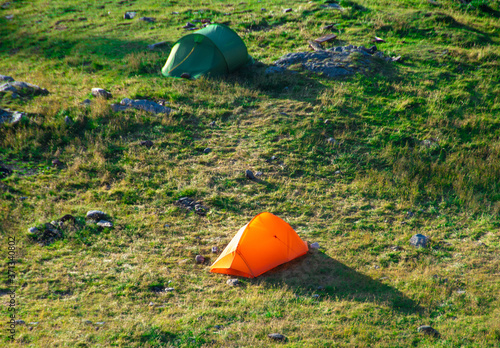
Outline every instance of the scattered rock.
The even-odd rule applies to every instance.
[[[141,141],[140,144],[141,146],[145,146],[149,148],[153,146],[154,144],[151,140],[147,140],[145,141]]]
[[[96,322],[95,325],[100,325],[101,326],[105,324],[105,322]]]
[[[265,73],[266,75],[278,73],[282,73],[286,71],[286,69],[282,67],[274,66],[269,66],[265,71]]]
[[[418,327],[417,331],[426,334],[424,335],[429,335],[435,337],[440,337],[440,333],[435,329],[428,325],[423,325],[419,327]]]
[[[30,227],[29,229],[28,227],[28,232],[31,233],[35,233],[39,232],[38,228],[36,227]]]
[[[12,77],[3,75],[0,75],[0,81],[11,82],[15,80]]]
[[[205,262],[205,258],[201,255],[196,255],[195,259],[196,263],[200,264]]]
[[[228,279],[226,283],[230,286],[236,286],[240,284],[239,280],[235,278],[236,279]]]
[[[211,252],[214,253],[218,253],[218,248],[219,247],[215,246],[211,248]]]
[[[93,323],[93,322],[89,320],[85,320],[84,323],[86,325],[92,325]]]
[[[402,248],[398,246],[393,246],[392,245],[391,250],[395,251],[399,251],[403,249]]]
[[[205,206],[202,205],[202,202],[198,202],[190,198],[186,197],[182,197],[174,203],[176,205],[188,210],[189,211],[193,211],[197,214],[201,216],[205,216],[209,210],[209,208]]]
[[[268,337],[273,340],[276,341],[284,341],[286,340],[286,336],[283,335],[278,333],[270,333],[272,334],[268,334]]]
[[[211,152],[212,151],[211,148],[206,148],[202,151],[206,154],[207,154]]]
[[[386,41],[379,37],[375,36],[373,40],[372,41],[376,43],[385,43]]]
[[[255,176],[262,176],[263,174],[263,172],[259,171],[258,170],[255,174]]]
[[[156,20],[156,18],[150,17],[140,17],[139,20],[142,21],[150,23],[154,23]]]
[[[319,249],[320,247],[319,243],[317,242],[313,243],[310,245],[311,250],[312,249]]]
[[[69,214],[67,214],[65,215],[58,220],[62,222],[63,222],[63,223],[70,220],[74,223],[76,222],[76,221],[75,217]]]
[[[417,234],[413,236],[412,236],[410,240],[410,245],[417,247],[423,247],[425,248],[428,242],[429,238],[421,234]]]
[[[112,228],[113,226],[114,225],[110,222],[105,220],[99,220],[101,221],[97,222],[97,225],[101,227]]]
[[[74,121],[68,116],[65,116],[65,120],[64,120],[66,125],[70,126],[73,125]]]
[[[17,81],[12,81],[4,84],[0,86],[0,93],[5,93],[9,92],[18,94],[22,96],[31,96],[46,95],[50,93],[45,89],[33,84]]]
[[[190,22],[187,22],[186,25],[185,24],[182,28],[186,29],[195,28],[196,26],[196,25]]]
[[[86,99],[80,103],[84,106],[89,106],[91,105],[91,101],[90,99]]]
[[[128,109],[132,109],[141,110],[157,114],[162,113],[168,114],[172,111],[169,107],[165,107],[155,102],[148,100],[132,100],[128,98],[124,98],[119,104],[112,104],[113,111],[124,111]]]
[[[109,92],[101,88],[92,88],[92,95],[95,97],[100,97],[105,99],[109,99],[112,98],[112,94]]]
[[[171,287],[168,287],[163,290],[166,292],[173,292],[175,289]]]
[[[164,46],[168,44],[168,41],[163,41],[161,42],[160,42],[148,45],[148,49],[152,50],[156,48]]]
[[[149,304],[150,307],[153,307],[154,305],[153,301],[152,303],[151,301]]]
[[[266,12],[268,10],[264,8],[261,8],[261,9],[262,12]]]
[[[25,325],[25,322],[22,320],[15,320],[15,324],[18,325]]]
[[[62,233],[51,223],[46,223],[43,229],[38,229],[33,233],[30,236],[30,238],[38,242],[42,245],[48,245],[52,243],[56,240],[62,238]]]
[[[26,115],[24,112],[10,111],[10,109],[4,110],[5,109],[0,109],[0,124],[6,123],[13,124],[19,123]]]
[[[256,178],[253,173],[252,171],[248,170],[246,170],[245,173],[246,178],[250,179],[251,180],[255,180]]]
[[[96,210],[92,210],[87,212],[86,217],[88,219],[94,220],[98,221],[103,220],[106,218],[106,213],[102,211]]]
[[[133,19],[136,15],[138,13],[134,12],[126,12],[124,15],[124,19]]]
[[[224,327],[221,325],[215,325],[214,328],[218,330],[222,329]]]
[[[288,9],[284,9],[283,12],[284,13],[288,13],[293,11],[292,8],[286,8]]]
[[[192,76],[188,73],[182,73],[180,77],[186,79],[190,79],[191,77]]]
[[[38,322],[31,322],[29,323],[28,324],[28,325],[32,326],[36,326],[40,323]]]

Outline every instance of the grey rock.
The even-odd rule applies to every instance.
[[[212,127],[216,127],[217,126],[216,121],[213,121],[209,123],[209,126]]]
[[[8,20],[12,20],[14,17],[14,15],[7,15],[4,17]]]
[[[327,139],[327,143],[331,144],[335,144],[336,142],[337,141],[333,138],[331,137]]]
[[[142,21],[150,23],[154,23],[156,20],[156,18],[150,17],[140,17],[139,20]]]
[[[268,337],[273,340],[276,341],[284,341],[286,340],[286,336],[283,335],[278,333],[270,333],[272,334],[268,334]]]
[[[265,71],[265,73],[266,75],[278,73],[282,73],[287,70],[286,69],[282,67],[274,66],[269,66]]]
[[[92,325],[93,323],[93,322],[89,320],[85,320],[84,323],[86,325]]]
[[[204,262],[205,260],[205,258],[201,255],[196,255],[195,259],[196,263],[200,264]]]
[[[284,9],[283,12],[284,13],[288,13],[293,11],[292,8],[286,8],[288,9]]]
[[[103,98],[108,99],[112,98],[112,94],[104,89],[100,88],[92,88],[92,92],[91,92],[94,97],[99,97]]]
[[[90,106],[91,104],[91,100],[89,99],[85,99],[81,104],[85,106]]]
[[[148,45],[148,49],[152,50],[156,48],[164,46],[168,44],[168,41],[163,41],[161,42],[160,42]]]
[[[206,154],[210,153],[212,151],[211,148],[205,148],[203,152]]]
[[[262,176],[263,174],[263,172],[259,171],[258,170],[255,174],[255,176]]]
[[[66,125],[70,126],[74,123],[72,119],[69,116],[65,116],[65,120],[64,120]]]
[[[214,328],[218,330],[222,329],[224,327],[221,325],[215,325]]]
[[[215,246],[211,248],[211,252],[214,253],[218,253],[218,248],[219,247]]]
[[[12,2],[6,2],[2,4],[1,7],[2,9],[6,9],[10,7],[11,3]]]
[[[39,229],[36,227],[30,227],[28,230],[29,233],[35,233],[39,232]]]
[[[124,98],[119,104],[113,104],[112,106],[114,111],[124,111],[128,109],[132,109],[141,110],[157,114],[160,113],[169,114],[172,110],[168,107],[163,106],[155,102],[148,100],[132,100],[128,98]]]
[[[423,325],[419,327],[418,327],[417,331],[426,335],[434,336],[435,337],[439,337],[440,335],[440,333],[435,329],[428,325]]]
[[[413,236],[412,236],[410,240],[410,245],[414,246],[415,247],[423,247],[425,248],[428,242],[429,238],[421,234],[417,234]]]
[[[181,28],[188,29],[195,28],[196,26],[196,25],[190,22],[187,22],[186,25],[185,25]]]
[[[87,212],[86,217],[88,219],[97,220],[99,221],[105,219],[106,215],[106,213],[102,211],[96,210],[92,210]]]
[[[28,96],[35,95],[46,95],[50,93],[47,90],[36,85],[24,82],[16,81],[11,81],[13,82],[8,82],[0,86],[0,92],[9,92],[16,93],[20,95]]]
[[[147,140],[145,141],[141,141],[140,144],[141,146],[145,146],[149,148],[153,146],[154,144],[151,140]]]
[[[460,295],[464,294],[467,292],[464,290],[457,290],[456,293]]]
[[[0,75],[0,81],[11,82],[15,80],[12,77],[4,75]]]
[[[31,322],[29,323],[28,324],[28,325],[32,326],[36,326],[40,323],[38,322]]]
[[[226,283],[228,284],[226,285],[232,286],[236,286],[240,284],[239,280],[235,278],[236,279],[228,279]]]
[[[175,289],[171,287],[168,287],[163,290],[166,292],[173,292]]]
[[[250,179],[251,180],[255,180],[256,178],[253,173],[252,171],[248,170],[246,170],[245,173],[246,178]]]
[[[319,249],[320,247],[319,243],[317,242],[313,243],[310,245],[311,250],[312,249]]]
[[[94,324],[102,326],[103,324],[104,326],[105,322],[97,322]]]
[[[155,304],[152,302],[150,302],[149,305],[151,307],[153,307]]]
[[[98,226],[103,227],[109,228],[113,227],[113,224],[111,222],[104,220],[100,220],[97,224]]]
[[[124,19],[133,19],[136,15],[138,13],[134,12],[126,12],[124,15]]]
[[[25,325],[25,322],[22,320],[15,320],[15,324],[18,325]]]
[[[59,237],[61,234],[59,230],[51,223],[46,223],[45,226],[45,231],[54,236]]]

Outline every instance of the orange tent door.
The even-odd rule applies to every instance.
[[[264,212],[256,216],[246,225],[242,227],[213,264],[210,269],[211,272],[220,273],[251,278],[256,277],[282,264],[292,260],[307,253],[308,249],[307,243],[301,240],[301,239],[290,225],[280,218],[268,212]]]

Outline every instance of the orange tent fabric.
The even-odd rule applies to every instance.
[[[220,273],[251,278],[256,277],[264,273],[277,266],[292,260],[307,253],[308,249],[307,243],[302,240],[291,226],[280,218],[268,212],[264,212],[256,216],[246,225],[242,227],[217,259],[211,266],[210,271],[214,273]]]

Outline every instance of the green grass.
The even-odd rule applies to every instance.
[[[8,303],[7,263],[8,235],[17,237],[16,287],[18,319],[39,324],[32,328],[18,325],[13,346],[142,347],[275,346],[266,335],[277,331],[288,337],[285,347],[498,347],[500,343],[499,307],[500,153],[500,6],[499,1],[438,1],[438,6],[425,1],[339,1],[345,11],[322,8],[323,1],[190,1],[156,1],[92,2],[16,0],[6,9],[0,9],[0,73],[50,90],[49,96],[17,98],[0,94],[0,107],[27,112],[28,119],[20,124],[0,126],[0,163],[13,168],[14,174],[0,179],[0,226],[4,275],[0,284],[3,302]],[[304,240],[320,243],[322,249],[255,279],[242,279],[241,287],[227,287],[225,276],[208,273],[208,265],[195,265],[194,258],[198,253],[215,260],[212,245],[222,250],[241,226],[263,210],[275,213],[290,223]],[[160,71],[174,42],[187,33],[179,28],[188,21],[204,18],[231,26],[242,37],[257,64],[221,79],[180,80],[163,78]],[[387,40],[377,48],[389,56],[403,56],[403,62],[378,64],[370,73],[334,80],[296,69],[294,74],[265,75],[266,67],[287,52],[309,51],[307,41],[327,33],[321,27],[335,23],[338,40],[329,45],[370,45],[374,35]],[[174,113],[158,117],[144,112],[114,113],[108,106],[126,97],[168,101]],[[44,247],[28,236],[27,229],[55,220],[66,214],[75,215],[78,223],[64,227],[62,238]],[[201,201],[211,209],[205,218],[181,209],[173,203],[185,195]],[[115,226],[110,230],[84,224],[86,210],[103,209]],[[410,248],[408,239],[417,232],[432,238],[427,249]],[[430,324],[442,334],[438,339],[417,333],[418,325]],[[103,87],[114,94],[110,101],[91,97],[92,87]],[[245,169],[264,172],[259,183],[244,179]],[[167,46],[151,51],[146,45],[167,40]],[[123,20],[125,11],[138,11],[135,20]],[[155,24],[138,21],[141,16],[156,17]],[[7,323],[9,311],[3,305],[0,314]],[[58,169],[51,164],[55,157],[65,164]],[[90,108],[79,105],[86,98],[93,99]],[[140,146],[142,140],[153,140],[152,148]],[[176,290],[165,294],[156,290],[170,286]],[[65,125],[65,116],[73,118],[73,126]],[[2,330],[1,343],[10,342]]]

